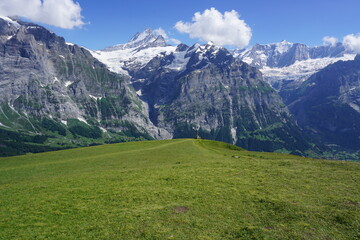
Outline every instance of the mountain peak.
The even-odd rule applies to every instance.
[[[143,40],[151,38],[155,38],[157,36],[155,36],[156,34],[153,29],[149,28],[147,28],[142,32],[138,32],[132,37],[128,43],[133,42],[143,41]]]
[[[0,19],[1,19],[9,23],[10,24],[17,26],[19,26],[19,24],[16,18],[15,17],[11,17],[1,16],[0,14]]]
[[[7,26],[6,28],[20,29],[18,28],[20,28],[20,24],[18,23],[17,19],[12,17],[8,17],[2,16],[0,14],[0,20],[3,20]]]
[[[141,49],[153,47],[163,47],[167,46],[164,36],[162,36],[159,32],[154,30],[150,28],[146,28],[143,32],[139,32],[134,35],[130,40],[130,41],[124,44],[119,44],[112,47],[108,47],[103,50],[104,51],[113,51],[129,49],[139,50]]]
[[[288,40],[283,40],[279,43],[282,44],[291,44],[293,43],[286,41]]]

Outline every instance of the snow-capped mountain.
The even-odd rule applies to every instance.
[[[190,47],[183,44],[178,45],[175,51],[168,53],[164,52],[159,54],[143,67],[131,72],[131,83],[140,98],[148,104],[150,120],[158,127],[167,131],[175,138],[193,137],[197,135],[204,138],[220,140],[239,145],[248,149],[271,151],[280,148],[281,143],[285,143],[284,147],[291,151],[295,149],[305,149],[309,147],[301,136],[300,131],[291,117],[277,92],[270,87],[262,78],[262,74],[256,68],[252,67],[236,58],[226,49],[210,42],[202,45],[196,44]]]
[[[127,49],[138,48],[138,50],[142,48],[153,47],[166,47],[167,45],[163,36],[154,31],[150,28],[148,28],[143,31],[145,32],[139,32],[134,35],[130,40],[130,41],[124,44],[120,44],[103,49],[103,51],[107,51],[109,52],[119,50],[123,50]]]
[[[97,51],[93,51],[91,52],[93,56],[108,66],[109,70],[114,72],[128,75],[128,70],[138,69],[144,66],[153,58],[159,54],[164,52],[169,53],[176,51],[176,46],[171,46],[167,44],[163,36],[159,34],[155,31],[149,28],[143,32],[135,34],[130,41],[124,44],[120,44]]]
[[[308,59],[301,61],[297,61],[293,64],[289,66],[282,67],[282,68],[278,67],[270,68],[272,67],[265,66],[260,70],[263,74],[265,82],[266,80],[270,84],[276,89],[280,90],[284,83],[288,83],[292,82],[296,85],[300,84],[307,79],[312,75],[318,72],[329,65],[341,60],[344,61],[353,60],[355,56],[354,54],[345,54],[341,57],[328,57],[312,59]]]
[[[298,43],[291,43],[283,40],[282,42],[263,45],[257,44],[250,48],[243,50],[236,50],[233,52],[234,56],[251,65],[260,69],[260,70],[264,75],[264,79],[277,89],[281,89],[283,82],[296,81],[300,83],[307,79],[308,77],[329,65],[340,60],[354,60],[355,54],[346,50],[340,42],[334,45],[311,47]]]
[[[62,148],[63,140],[68,143],[74,139],[65,132],[70,132],[78,136],[91,139],[120,137],[119,133],[128,131],[127,136],[134,137],[133,131],[137,131],[144,137],[149,138],[152,133],[155,138],[163,132],[152,125],[147,115],[146,106],[142,104],[140,100],[129,86],[127,81],[120,75],[109,71],[106,66],[91,55],[88,50],[77,45],[68,43],[61,37],[41,26],[0,16],[0,68],[0,130],[7,130],[23,132],[31,134],[42,134],[48,136],[48,130],[57,136],[55,132],[60,132],[66,139],[59,139],[45,143]],[[8,147],[12,151],[19,152],[13,145],[4,143],[0,137],[0,144]],[[88,141],[79,140],[78,144],[83,145]],[[113,136],[108,135],[110,131],[115,132]],[[165,138],[170,137],[165,133]]]
[[[146,70],[155,70],[152,63],[157,60],[160,61],[160,67],[165,69],[172,70],[180,72],[186,71],[190,71],[196,69],[201,69],[206,67],[210,64],[221,65],[227,64],[233,57],[231,53],[224,48],[218,46],[211,42],[203,45],[197,43],[190,47],[184,44],[181,44],[176,47],[174,51],[166,52],[162,52],[146,65]]]
[[[302,61],[310,59],[329,58],[336,58],[343,57],[347,53],[349,53],[340,42],[335,45],[331,45],[312,47],[308,47],[307,45],[299,43],[294,43],[283,41],[282,42],[270,44],[263,45],[257,44],[250,48],[243,50],[235,50],[234,53],[235,57],[238,57],[242,60],[253,66],[260,68],[266,67],[277,68],[281,68],[289,66],[299,61]]]

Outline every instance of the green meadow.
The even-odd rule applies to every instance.
[[[66,150],[4,158],[0,158],[0,239],[77,239],[218,239],[321,239],[325,240],[360,239],[360,162],[318,160],[283,154],[251,152],[224,143],[205,140],[185,139],[176,140],[132,142]]]

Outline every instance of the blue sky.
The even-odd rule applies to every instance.
[[[249,45],[257,43],[270,43],[285,40],[292,42],[300,42],[313,46],[322,44],[322,38],[326,36],[333,36],[340,40],[346,35],[360,33],[360,0],[305,0],[299,1],[271,0],[246,1],[240,0],[184,0],[180,1],[174,0],[155,0],[151,1],[139,0],[128,1],[108,0],[103,1],[93,0],[77,0],[81,8],[81,14],[85,23],[81,28],[65,29],[43,24],[61,36],[65,37],[67,41],[76,43],[91,49],[101,49],[108,46],[126,42],[137,32],[149,27],[156,29],[161,28],[165,30],[169,36],[188,44],[200,41],[196,39],[191,39],[188,34],[179,32],[174,26],[178,21],[191,22],[195,12],[203,12],[207,9],[214,8],[220,12],[235,10],[251,29],[252,35]]]

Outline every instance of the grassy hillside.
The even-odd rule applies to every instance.
[[[0,239],[205,239],[360,239],[360,163],[353,162],[314,160],[288,155],[250,152],[219,142],[189,139],[136,142],[99,146],[4,158],[0,158]]]

